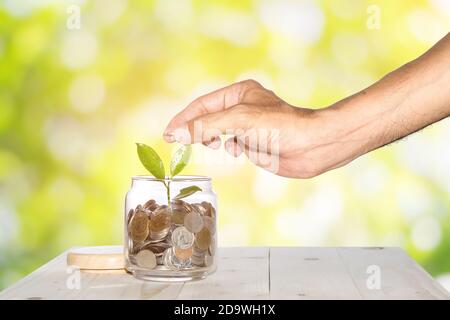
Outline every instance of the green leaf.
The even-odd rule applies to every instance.
[[[202,189],[197,186],[192,186],[188,187],[181,189],[179,193],[174,199],[181,199],[189,196],[195,193],[195,192],[202,191]]]
[[[154,150],[154,149],[147,145],[140,143],[136,143],[138,155],[141,162],[146,169],[155,177],[159,179],[165,179],[165,171],[163,163],[161,159],[158,154]]]
[[[171,177],[173,177],[180,173],[186,166],[189,161],[191,155],[192,149],[191,145],[181,145],[175,152],[173,156],[171,161],[170,172]]]

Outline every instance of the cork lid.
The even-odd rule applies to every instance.
[[[83,247],[70,250],[67,255],[67,265],[76,266],[82,270],[115,270],[124,269],[124,255],[122,246],[99,246],[97,247]]]

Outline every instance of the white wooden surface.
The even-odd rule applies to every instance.
[[[174,284],[139,281],[123,271],[93,273],[81,272],[81,289],[69,289],[66,283],[70,276],[66,264],[66,253],[62,254],[9,288],[0,293],[0,299],[450,299],[449,294],[414,261],[398,248],[299,248],[295,247],[255,248],[219,248],[219,265],[216,273],[201,281]],[[369,289],[366,283],[369,276],[366,269],[370,266],[378,266],[380,273],[380,289]]]

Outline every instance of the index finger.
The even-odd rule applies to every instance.
[[[219,111],[229,108],[240,103],[241,102],[241,98],[246,89],[251,88],[249,87],[260,85],[256,81],[250,80],[247,80],[238,82],[204,95],[196,99],[174,117],[169,123],[165,131],[166,133],[170,129],[174,129],[183,126],[189,121],[202,115]]]

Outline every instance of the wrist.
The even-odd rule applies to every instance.
[[[362,155],[378,147],[383,144],[382,140],[391,134],[386,130],[380,129],[382,115],[378,114],[371,114],[367,112],[368,102],[359,94],[338,102],[326,108],[317,110],[316,118],[318,122],[317,127],[320,132],[318,135],[321,144],[327,145],[327,152],[323,156],[328,158],[328,166],[327,170],[342,166]],[[380,136],[377,132],[381,132]]]

